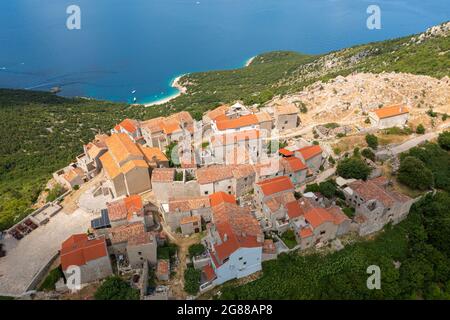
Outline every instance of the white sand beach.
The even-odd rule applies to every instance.
[[[179,91],[178,92],[172,95],[162,99],[154,101],[154,102],[144,104],[145,107],[160,105],[168,102],[176,98],[182,94],[186,94],[187,88],[183,86],[179,83],[180,79],[186,75],[182,75],[177,77],[176,77],[171,84],[171,87],[175,88]]]

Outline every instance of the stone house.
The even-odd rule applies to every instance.
[[[232,279],[241,278],[261,270],[262,252],[262,248],[264,244],[264,236],[258,222],[250,213],[249,208],[238,207],[236,203],[231,203],[231,199],[220,197],[211,200],[212,204],[213,216],[212,223],[208,225],[208,233],[204,240],[211,260],[211,269],[207,278],[207,282],[202,284],[202,286],[208,286],[209,284],[218,285]]]
[[[152,232],[146,232],[144,224],[141,222],[134,222],[124,225],[114,227],[109,230],[109,239],[110,243],[109,250],[110,254],[127,256],[129,264],[132,268],[140,268],[146,260],[150,264],[156,264],[157,258],[157,243],[155,236]]]
[[[262,208],[263,220],[262,218],[260,222],[263,227],[264,231],[275,231],[281,234],[288,230],[290,228],[292,228],[292,223],[302,215],[303,215],[303,211],[299,204],[295,198],[293,192],[286,192],[281,194],[267,200],[263,203]]]
[[[260,211],[262,208],[264,203],[265,203],[269,200],[281,195],[285,193],[294,193],[294,186],[289,178],[285,176],[280,176],[255,183],[255,187],[254,200],[255,205]]]
[[[409,111],[408,107],[404,104],[397,104],[399,105],[394,105],[374,110],[369,113],[369,118],[371,122],[372,126],[382,129],[394,127],[401,127],[405,126],[409,118]]]
[[[132,195],[107,203],[107,211],[109,220],[112,227],[116,227],[118,226],[136,222],[142,222],[146,228],[147,228],[153,225],[153,218],[152,213],[146,210],[140,195]]]
[[[118,133],[111,136],[106,139],[106,143],[109,151],[102,155],[100,159],[104,168],[106,175],[111,183],[112,192],[115,197],[119,197],[125,195],[138,194],[151,189],[150,178],[150,165],[153,159],[147,159],[144,153],[145,147],[137,146],[125,133]]]
[[[281,164],[284,170],[284,175],[290,178],[294,185],[299,185],[303,184],[306,180],[308,168],[299,158],[295,157],[285,157],[280,159]]]
[[[210,201],[208,196],[199,196],[201,197],[179,198],[175,198],[169,199],[168,204],[162,205],[163,210],[163,216],[164,220],[167,224],[173,231],[177,230],[180,226],[181,219],[190,217],[195,216],[199,216],[206,222],[211,222],[211,212]]]
[[[273,107],[276,128],[281,131],[298,128],[299,123],[299,119],[298,115],[299,111],[297,107],[293,104],[289,104],[285,105],[277,105]]]
[[[299,149],[295,151],[295,157],[299,158],[304,163],[305,163],[308,168],[313,172],[318,172],[320,169],[321,165],[323,165],[324,161],[323,152],[322,148],[318,145],[313,145],[305,147]]]
[[[363,236],[381,230],[386,224],[391,223],[396,224],[406,218],[413,203],[414,199],[389,189],[388,181],[384,176],[365,181],[359,180],[348,184],[343,190],[347,203],[355,208],[356,218],[360,225],[359,233]]]
[[[184,217],[180,219],[180,224],[181,232],[183,236],[187,236],[192,234],[201,232],[202,230],[201,216],[197,215],[196,215],[188,217]]]
[[[108,253],[105,238],[91,239],[85,234],[74,234],[62,243],[60,252],[61,266],[64,273],[67,279],[71,275],[70,268],[72,265],[80,268],[81,284],[85,284],[103,279],[113,274],[111,263]]]
[[[164,168],[157,168],[152,171],[151,182],[153,191],[157,201],[161,204],[167,204],[170,200],[168,199],[179,198],[200,197],[200,187],[198,181],[195,179],[196,175],[196,169],[186,169]]]
[[[131,140],[137,143],[144,143],[142,133],[139,122],[137,120],[129,119],[125,119],[111,130],[111,134],[115,134],[122,133],[128,135]]]
[[[302,250],[315,246],[320,246],[328,244],[328,242],[345,233],[349,232],[351,220],[345,215],[339,207],[324,208],[320,207],[311,207],[307,209],[301,205],[305,212],[304,214],[295,225],[296,225],[295,231],[296,239]]]

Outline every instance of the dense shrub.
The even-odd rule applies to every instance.
[[[139,300],[139,291],[132,288],[128,282],[117,276],[111,276],[106,279],[96,291],[94,296],[96,300]]]
[[[356,157],[347,158],[342,160],[338,163],[336,171],[338,175],[346,179],[352,178],[357,179],[361,179],[366,180],[371,172],[372,169],[360,158]]]

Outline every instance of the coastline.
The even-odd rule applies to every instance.
[[[164,104],[178,97],[182,94],[185,94],[187,91],[187,87],[182,86],[179,82],[182,77],[187,75],[186,73],[175,78],[170,85],[173,89],[174,88],[178,90],[178,92],[172,95],[165,98],[161,99],[148,103],[147,103],[142,104],[146,107]]]
[[[171,101],[172,100],[178,97],[187,92],[187,87],[181,85],[180,82],[181,78],[185,76],[189,75],[189,73],[178,76],[174,79],[170,85],[173,89],[174,88],[178,90],[178,92],[165,98],[161,99],[151,102],[141,104],[147,107],[161,105]],[[248,67],[254,60],[257,56],[254,56],[250,58],[245,62],[244,67]]]

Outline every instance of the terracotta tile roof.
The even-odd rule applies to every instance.
[[[117,126],[119,126],[126,130],[126,131],[130,133],[134,133],[138,128],[138,122],[135,120],[129,119],[125,119]]]
[[[84,265],[90,261],[107,256],[108,254],[107,252],[105,239],[101,239],[89,240],[87,234],[77,234],[72,236],[62,243],[60,254],[62,269],[66,271],[68,267],[72,265],[80,266]]]
[[[196,172],[197,179],[198,183],[202,185],[220,181],[233,178],[232,168],[230,166],[220,165],[212,165],[212,166],[200,168]]]
[[[207,208],[210,207],[210,198],[207,196],[204,196],[200,197],[189,198],[179,199],[169,199],[169,212],[173,213],[177,211],[182,212],[186,212],[203,208]]]
[[[382,187],[375,183],[370,180],[366,181],[359,180],[349,184],[348,186],[361,197],[365,200],[363,201],[377,200],[381,202],[385,207],[390,207],[395,201],[391,195]]]
[[[181,219],[180,220],[180,224],[183,225],[197,222],[199,225],[201,221],[201,216],[199,215],[193,215],[195,216],[184,217]]]
[[[106,139],[106,143],[110,153],[114,160],[119,164],[131,157],[144,158],[142,153],[134,142],[130,139],[128,135],[124,133],[111,134],[112,135]]]
[[[322,154],[322,148],[318,145],[311,145],[313,146],[308,146],[297,150],[297,152],[299,152],[305,160],[308,160],[312,158],[321,154]]]
[[[232,168],[233,177],[236,179],[240,179],[248,177],[255,175],[255,172],[253,166],[249,164],[236,164],[238,165],[233,165]]]
[[[108,214],[110,221],[117,221],[121,220],[126,219],[130,220],[133,216],[133,214],[140,214],[143,208],[143,204],[142,199],[140,195],[132,195],[110,203],[107,203]]]
[[[405,104],[397,104],[399,105],[394,105],[378,109],[373,111],[378,117],[378,118],[382,119],[401,115],[409,113],[409,110]]]
[[[242,247],[248,248],[255,247],[262,247],[264,237],[260,226],[258,222],[250,213],[249,208],[244,208],[228,203],[223,203],[213,208],[213,223],[220,237],[221,243],[214,244],[215,253],[216,253],[219,260],[222,261],[238,249]]]
[[[290,157],[294,155],[294,152],[284,148],[280,148],[282,149],[279,149],[279,153],[284,156],[286,157]]]
[[[294,189],[294,187],[291,181],[288,177],[284,176],[280,176],[282,177],[277,177],[259,182],[257,184],[261,189],[264,195],[266,196],[275,194],[281,192],[288,191]]]
[[[227,119],[216,121],[216,125],[219,130],[234,129],[250,126],[255,125],[259,123],[257,117],[253,114],[248,114],[250,115],[245,115],[235,119]]]
[[[173,168],[157,168],[153,169],[151,178],[152,182],[173,182],[175,177],[175,169]]]
[[[288,203],[293,202],[296,200],[294,195],[293,192],[286,192],[279,195],[269,199],[264,202],[264,205],[269,209],[271,213],[273,213],[277,212],[280,208],[285,207]]]
[[[164,133],[168,135],[178,131],[180,131],[182,130],[178,122],[173,120],[169,121],[165,121],[163,127],[163,129]]]
[[[209,196],[211,207],[214,207],[219,205],[223,203],[227,203],[236,204],[236,199],[234,195],[230,195],[224,192],[216,192]]]
[[[259,123],[268,122],[268,121],[272,122],[273,119],[272,118],[269,113],[263,111],[255,114],[255,115],[257,118]]]
[[[307,227],[305,228],[300,229],[299,234],[299,235],[302,239],[310,237],[314,234],[313,233],[311,229],[312,228]]]
[[[294,202],[287,203],[286,206],[288,215],[290,219],[294,219],[304,215],[305,213],[297,201],[292,201]]]
[[[280,158],[271,158],[268,160],[263,160],[263,162],[260,162],[254,165],[254,169],[257,175],[260,176],[267,176],[275,174],[283,171],[283,167]]]
[[[283,105],[278,105],[274,107],[274,110],[277,115],[282,115],[297,114],[299,111],[297,107],[293,104],[287,104]]]
[[[131,237],[128,241],[127,245],[130,246],[137,246],[146,244],[153,243],[154,239],[154,235],[150,232],[144,232],[139,234],[138,234],[133,237]]]
[[[84,173],[82,169],[80,168],[75,168],[68,171],[68,172],[63,175],[64,179],[70,182],[71,182],[77,178],[82,178],[84,175]]]
[[[214,269],[209,264],[204,267],[203,267],[202,271],[204,275],[207,282],[211,281],[216,278],[216,275]]]
[[[126,242],[135,237],[145,232],[144,226],[142,222],[131,223],[133,224],[122,225],[117,227],[111,228],[109,233],[110,235],[111,243],[114,244],[124,242]]]
[[[121,167],[122,174],[123,173],[125,174],[137,168],[143,168],[148,169],[149,167],[146,161],[142,160],[131,160],[127,162]]]
[[[153,133],[162,132],[163,130],[164,118],[162,117],[157,117],[159,118],[155,118],[147,120],[143,122],[141,122],[141,128],[149,132],[149,133]]]
[[[305,218],[311,225],[314,229],[326,222],[329,222],[334,223],[334,216],[329,212],[323,208],[319,207],[318,208],[314,208],[308,211],[304,214]]]
[[[182,112],[175,113],[171,115],[166,118],[167,121],[175,120],[180,126],[183,124],[189,124],[194,122],[193,118],[192,117],[189,112],[185,111],[180,111]]]
[[[216,135],[211,138],[211,142],[213,146],[228,145],[236,144],[236,143],[244,141],[251,141],[260,139],[260,131],[255,129],[251,130],[248,130],[244,131],[225,134]]]
[[[146,159],[146,161],[150,163],[154,163],[155,161],[162,162],[168,161],[168,159],[164,153],[158,148],[154,147],[144,147],[139,145],[139,147],[141,151],[144,155]]]
[[[276,254],[276,248],[274,243],[272,239],[266,239],[265,241],[264,239],[263,252],[263,253],[270,254]]]
[[[170,268],[170,264],[168,260],[162,259],[161,259],[157,261],[156,273],[159,275],[169,275]]]
[[[222,115],[225,115],[226,111],[229,109],[229,105],[222,105],[210,111],[206,112],[205,116],[214,121],[218,117]]]
[[[286,171],[290,173],[292,172],[296,172],[304,170],[307,170],[307,167],[299,158],[295,157],[289,157],[287,158],[283,158],[282,157],[281,162]]]
[[[112,157],[110,152],[107,152],[101,156],[100,159],[102,165],[106,172],[109,177],[109,178],[113,179],[122,173],[120,168],[117,164]]]
[[[331,206],[333,207],[327,208],[327,211],[333,215],[334,219],[334,223],[337,225],[339,225],[346,221],[350,221],[351,219],[347,217],[348,216],[344,214],[341,208],[336,206]]]

